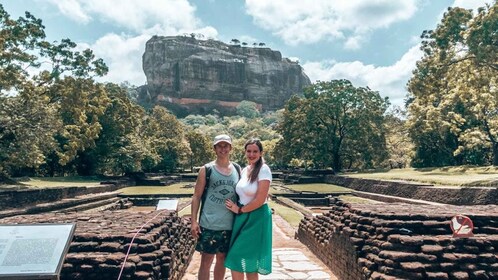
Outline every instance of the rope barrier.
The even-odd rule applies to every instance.
[[[142,225],[134,235],[129,245],[129,247],[126,254],[119,274],[117,280],[120,280],[121,277],[128,257],[131,250],[132,245],[136,237],[144,227],[158,216],[164,211],[159,211],[155,216]]]

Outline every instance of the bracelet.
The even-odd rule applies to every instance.
[[[242,211],[242,207],[243,206],[239,207],[237,214],[242,214],[243,212]]]

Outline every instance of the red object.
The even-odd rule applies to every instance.
[[[472,220],[468,217],[463,215],[455,215],[451,220],[450,225],[451,229],[453,232],[453,237],[471,237],[473,236],[473,232],[472,232],[474,228]]]

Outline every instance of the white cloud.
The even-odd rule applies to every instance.
[[[358,48],[364,39],[372,30],[389,27],[393,23],[409,19],[413,16],[417,9],[418,0],[393,1],[389,0],[374,0],[370,1],[358,0],[341,1],[319,0],[274,0],[270,1],[246,0],[246,12],[253,17],[254,23],[280,37],[288,44],[294,45],[300,43],[313,43],[321,40],[346,39],[346,47]]]
[[[125,32],[120,34],[110,33],[100,38],[93,43],[77,42],[80,47],[92,49],[96,56],[103,59],[109,68],[109,74],[99,80],[119,83],[127,81],[135,85],[143,85],[146,80],[142,68],[142,56],[145,50],[145,42],[154,35],[159,35],[163,36],[196,33],[202,34],[206,38],[215,38],[219,35],[214,27],[202,25],[200,20],[196,18],[194,13],[196,8],[186,0],[143,0],[139,1],[131,0],[45,0],[57,7],[62,14],[71,20],[85,24],[95,20],[115,25]]]
[[[383,67],[377,67],[373,65],[366,65],[359,61],[349,62],[326,61],[318,62],[308,62],[303,65],[304,70],[310,78],[312,82],[321,81],[329,81],[335,79],[347,79],[351,81],[354,86],[367,86],[371,89],[379,92],[381,96],[388,97],[393,105],[403,105],[403,100],[406,95],[406,83],[410,78],[418,60],[422,57],[422,53],[419,49],[419,44],[409,49],[394,65]]]
[[[492,4],[493,1],[491,0],[455,0],[453,4],[450,6],[455,7],[459,7],[467,9],[472,9],[475,11],[477,8],[482,7],[483,7],[487,4],[485,3]]]
[[[97,40],[96,42],[90,45],[80,43],[77,47],[84,48],[89,48],[93,50],[96,57],[103,58],[110,71],[106,76],[96,79],[102,82],[109,82],[120,83],[126,81],[138,86],[145,84],[146,79],[143,71],[141,58],[145,49],[145,42],[152,37],[147,35],[143,35],[135,37],[128,37],[121,35],[110,33]]]
[[[56,0],[48,0],[48,2],[56,6],[62,14],[78,22],[86,24],[87,23],[91,21],[91,16],[86,13],[80,4],[81,3],[77,0],[62,0],[64,1]]]
[[[110,23],[134,32],[141,32],[152,28],[162,30],[169,33],[173,30],[184,30],[188,32],[198,28],[201,24],[194,14],[196,8],[190,4],[187,0],[143,0],[139,1],[133,0],[46,0],[50,3],[58,7],[59,11],[68,18],[83,23],[87,23],[92,19],[97,19],[103,22]]]

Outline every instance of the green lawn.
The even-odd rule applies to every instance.
[[[353,195],[340,195],[339,198],[343,201],[347,203],[362,204],[373,204],[384,203],[382,202],[381,202],[373,200],[355,196]]]
[[[349,192],[352,190],[346,188],[335,185],[322,183],[315,183],[313,184],[297,184],[285,185],[285,187],[295,191],[305,191],[323,193],[347,192]]]
[[[298,227],[300,222],[304,216],[303,215],[303,214],[293,209],[283,205],[277,203],[272,201],[269,201],[269,206],[275,210],[275,214],[279,215],[280,216],[284,219],[292,226],[296,229]]]
[[[69,176],[65,177],[41,177],[29,178],[25,180],[19,182],[29,187],[40,188],[63,187],[78,186],[76,187],[87,186],[99,186],[101,179],[94,177]]]
[[[498,186],[498,167],[482,167],[460,166],[458,167],[426,168],[420,169],[411,168],[399,169],[393,169],[388,171],[382,172],[354,173],[345,173],[340,175],[358,178],[386,180],[398,180],[413,181],[438,185],[457,186]]]
[[[187,187],[195,183],[185,182],[183,183],[178,183],[166,186],[138,186],[128,187],[121,189],[122,193],[127,195],[150,194],[193,194],[195,188],[191,187]]]

